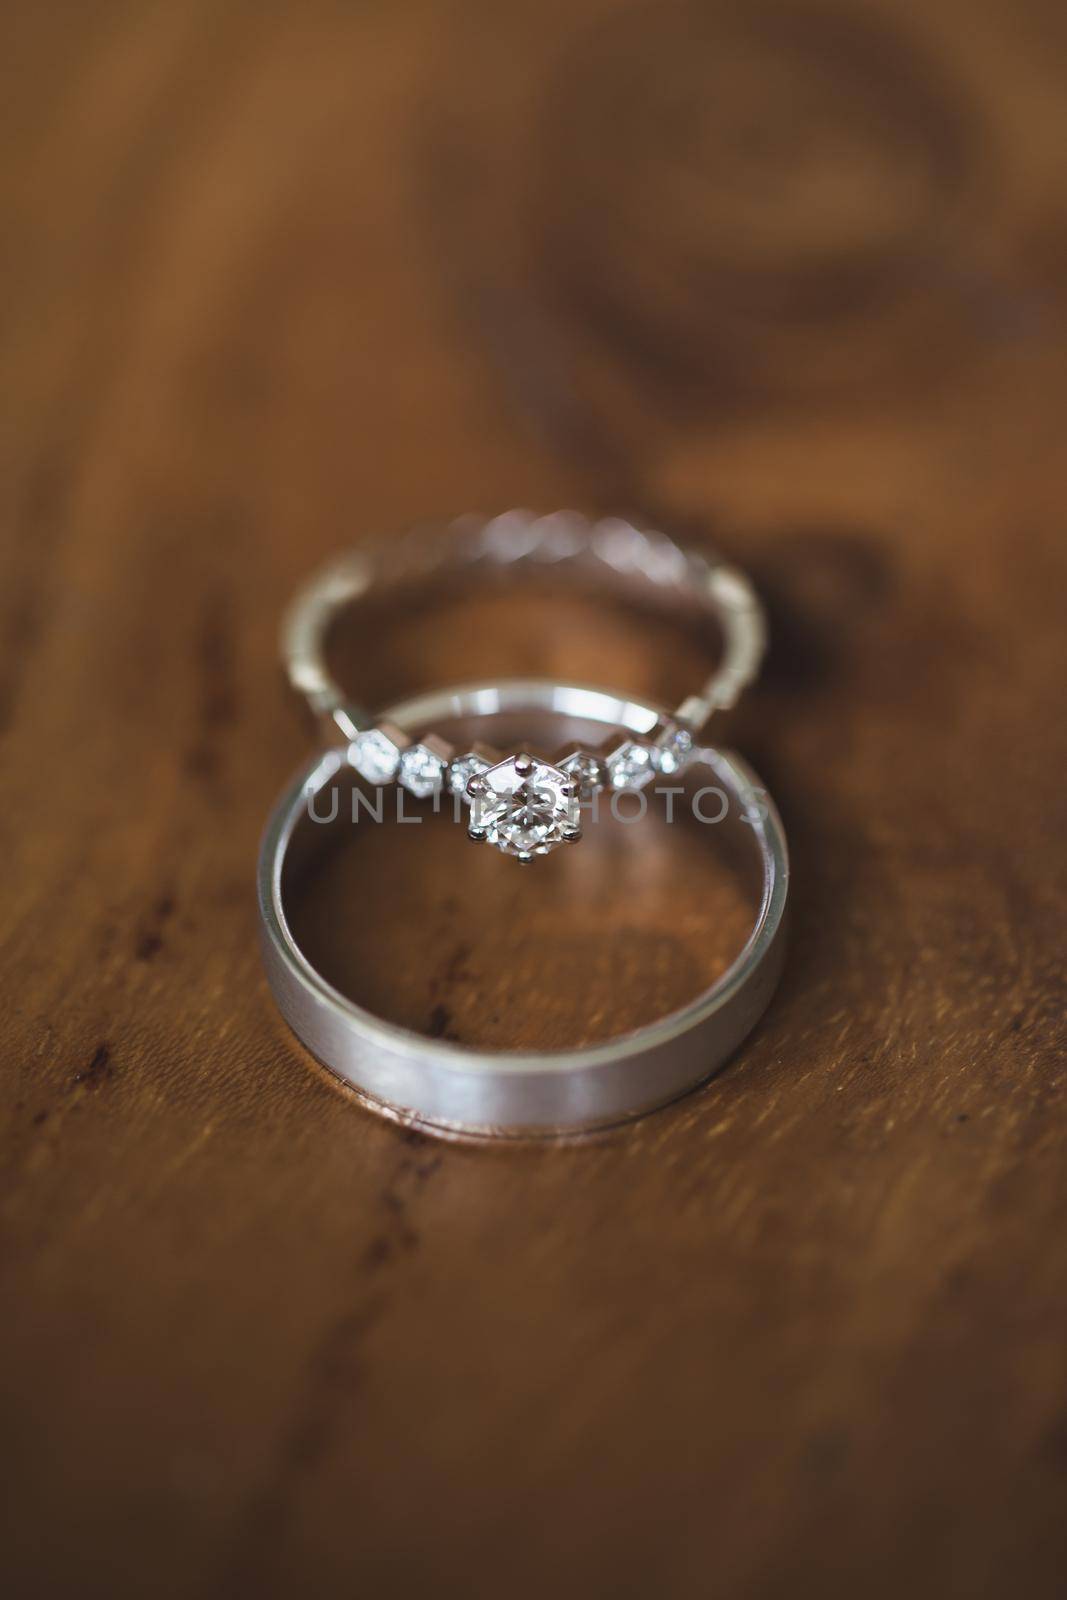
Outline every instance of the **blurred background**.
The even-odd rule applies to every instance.
[[[1067,11],[1050,0],[78,0],[4,8],[0,436],[3,797],[6,1318],[0,1374],[8,1474],[2,1567],[13,1595],[475,1594],[1047,1596],[1062,1585],[1065,1440],[1062,1050],[1064,557],[1067,288]],[[772,614],[765,682],[728,730],[779,798],[795,853],[794,945],[782,992],[740,1061],[683,1106],[588,1144],[503,1151],[441,1145],[373,1119],[304,1058],[275,1020],[259,971],[251,887],[257,834],[274,795],[311,746],[276,669],[277,618],[295,584],[343,543],[429,517],[519,504],[622,510],[714,545],[753,574]],[[674,696],[699,668],[695,644],[612,612],[463,597],[370,623],[346,657],[365,701],[482,673],[546,671]],[[351,891],[351,961],[373,948],[416,1026],[457,995],[460,1022],[502,978],[493,939],[459,957],[456,904],[468,867],[383,861],[373,905]],[[653,851],[614,884],[579,892],[574,950],[554,951],[552,992],[578,1010],[624,981],[628,1005],[651,1010],[708,938],[702,910],[667,893]],[[509,887],[493,914],[536,935],[499,992],[536,1019],[549,942],[538,909]],[[580,956],[611,910],[617,935],[591,977]],[[411,952],[389,906],[420,919],[417,962]]]

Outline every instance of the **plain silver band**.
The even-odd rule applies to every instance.
[[[268,980],[284,1019],[315,1058],[393,1115],[448,1131],[489,1135],[527,1135],[585,1131],[634,1117],[676,1098],[713,1074],[730,1056],[764,1012],[780,973],[789,872],[787,847],[780,819],[754,774],[736,755],[706,748],[695,754],[749,817],[762,868],[762,897],[749,940],[727,972],[691,1004],[650,1026],[596,1046],[550,1053],[480,1051],[416,1034],[375,1017],[334,990],[302,955],[289,927],[283,902],[283,869],[294,832],[306,814],[309,800],[346,769],[343,752],[335,750],[318,757],[298,776],[271,816],[260,849],[258,886],[262,941]],[[662,715],[658,709],[602,693],[558,686],[552,710],[567,718],[605,720],[639,734]],[[445,691],[391,708],[388,719],[410,734],[470,710],[470,691]],[[483,711],[532,709],[516,700]]]
[[[728,709],[757,674],[765,646],[765,624],[759,600],[745,574],[697,549],[683,546],[663,534],[613,517],[594,521],[572,510],[542,516],[516,509],[489,520],[470,516],[436,528],[415,528],[405,535],[352,550],[314,574],[289,606],[282,623],[282,655],[290,681],[328,728],[348,739],[374,725],[374,713],[350,701],[329,671],[324,653],[328,629],[339,612],[374,592],[399,584],[472,567],[584,565],[679,599],[714,618],[722,632],[723,660],[698,693],[685,699],[670,716],[694,730],[701,728],[716,709]]]

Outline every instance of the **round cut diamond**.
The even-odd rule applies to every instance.
[[[473,751],[451,761],[448,772],[448,783],[452,792],[461,796],[469,804],[469,798],[466,793],[467,785],[472,777],[485,774],[490,769],[490,763]]]
[[[404,751],[399,761],[399,782],[411,793],[418,798],[427,798],[439,790],[443,782],[447,762],[427,744],[419,743]]]
[[[369,783],[385,784],[395,777],[400,761],[400,746],[381,729],[371,729],[357,734],[349,747],[349,759],[352,765]]]
[[[498,763],[479,776],[479,788],[473,796],[470,829],[473,837],[485,839],[503,852],[524,861],[547,853],[562,843],[579,836],[578,802],[572,780],[563,771],[535,758],[519,755]]]
[[[646,745],[631,741],[627,741],[606,758],[609,779],[614,789],[641,789],[656,775],[651,752]]]

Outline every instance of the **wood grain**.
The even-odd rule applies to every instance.
[[[424,3],[50,3],[4,15],[6,250],[0,263],[3,855],[4,1592],[22,1596],[446,1595],[1053,1596],[1063,1582],[1067,1435],[1063,1046],[1064,646],[1067,26],[1044,0],[879,4]],[[755,573],[773,612],[767,679],[730,731],[781,801],[795,857],[795,917],[788,973],[765,1023],[728,1070],[700,1093],[634,1127],[586,1141],[503,1149],[441,1143],[379,1121],[305,1058],[275,1016],[258,966],[252,880],[260,824],[309,742],[275,667],[276,618],[295,582],[344,540],[444,512],[517,503],[631,508],[716,543]],[[492,598],[399,618],[372,692],[469,675],[513,638],[516,667],[578,649],[641,687],[687,671],[695,645],[600,613],[585,645],[523,629],[523,603]],[[403,973],[372,922],[344,916],[343,883],[330,910],[342,959],[429,1028],[441,1003],[459,1027],[493,977],[490,940],[445,999],[446,938]],[[675,960],[646,952],[670,926],[652,843],[621,969],[635,1015],[715,952],[695,916]],[[423,928],[450,891],[440,842],[395,909]],[[562,1016],[611,979],[573,957],[550,969]],[[536,1021],[545,957],[526,951],[506,1006]]]

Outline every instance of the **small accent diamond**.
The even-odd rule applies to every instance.
[[[692,756],[694,745],[693,736],[689,730],[671,723],[664,730],[656,741],[653,751],[653,759],[658,770],[662,773],[670,775],[682,771],[688,764]]]
[[[607,757],[607,767],[610,783],[616,789],[641,789],[656,775],[651,752],[646,745],[628,740]]]
[[[564,772],[578,784],[582,797],[588,799],[595,790],[603,786],[604,780],[602,765],[597,757],[579,749],[560,762],[560,770]]]
[[[461,795],[467,804],[470,798],[466,795],[467,784],[473,776],[483,774],[489,770],[490,763],[473,751],[451,761],[448,772],[448,784],[453,793]]]
[[[403,752],[399,765],[399,782],[411,793],[418,798],[428,798],[442,787],[447,761],[426,744],[416,744]]]
[[[379,784],[387,783],[395,777],[401,756],[400,747],[381,729],[371,729],[357,734],[348,751],[350,763],[367,781]]]

